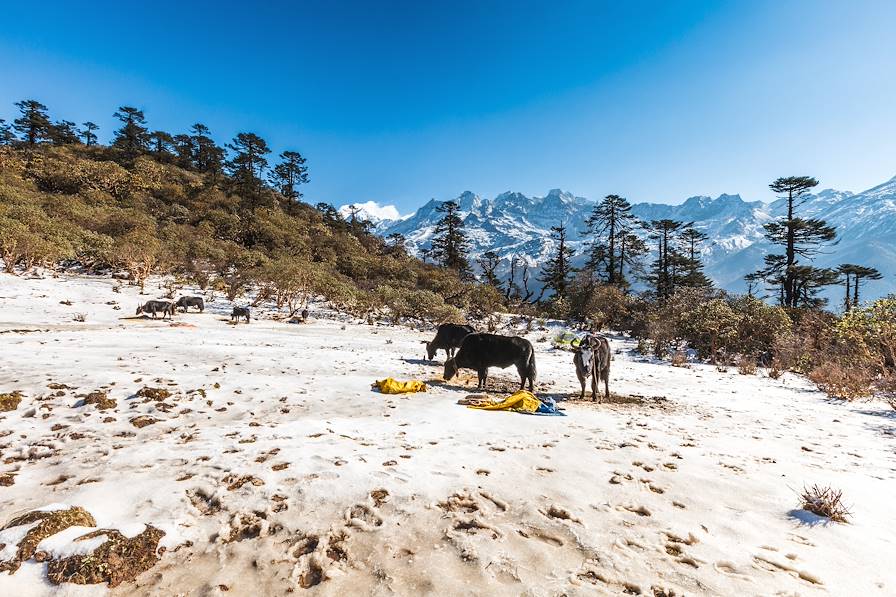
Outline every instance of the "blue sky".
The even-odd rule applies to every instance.
[[[312,181],[304,191],[308,201],[393,203],[406,213],[431,198],[448,199],[468,189],[489,197],[508,189],[539,195],[556,186],[593,199],[614,192],[633,200],[676,203],[694,194],[741,193],[747,200],[772,199],[766,184],[779,175],[812,174],[826,187],[858,191],[896,176],[896,2],[777,1],[705,2],[324,2],[290,3],[167,2],[139,3],[74,2],[6,3],[0,33],[0,117],[12,120],[18,99],[35,98],[48,105],[54,118],[98,122],[106,139],[113,128],[112,112],[123,103],[144,108],[151,127],[180,133],[199,120],[223,143],[240,131],[258,132],[278,151],[296,148],[308,157]]]

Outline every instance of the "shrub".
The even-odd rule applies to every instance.
[[[756,360],[752,357],[744,355],[741,355],[738,364],[738,373],[742,375],[755,375],[757,370]]]
[[[720,350],[729,347],[737,337],[738,327],[741,322],[741,316],[733,310],[723,298],[716,298],[695,307],[683,324],[684,332],[690,343],[698,352],[701,357],[710,359],[712,363],[716,362]]]
[[[847,523],[850,513],[842,501],[842,491],[834,489],[830,487],[821,487],[814,485],[810,488],[804,488],[800,496],[801,508],[817,515],[825,517],[836,522]]]

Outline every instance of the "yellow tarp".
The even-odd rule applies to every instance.
[[[392,378],[388,378],[383,380],[378,380],[372,385],[382,393],[387,394],[395,394],[421,392],[426,391],[427,387],[423,382],[415,380],[405,381],[399,381]]]
[[[520,390],[506,398],[500,403],[482,406],[471,405],[467,407],[469,408],[488,410],[505,410],[529,412],[536,412],[542,403],[531,393],[525,390]]]

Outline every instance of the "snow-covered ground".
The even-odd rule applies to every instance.
[[[20,390],[24,397],[16,410],[0,414],[1,473],[15,473],[12,486],[0,486],[0,526],[18,514],[55,503],[84,507],[101,526],[133,536],[146,524],[165,530],[163,559],[134,583],[119,585],[111,594],[196,595],[362,594],[594,595],[891,595],[896,593],[896,412],[877,404],[832,402],[797,377],[744,376],[701,365],[680,369],[634,356],[631,341],[614,339],[613,392],[646,397],[641,402],[605,404],[566,402],[564,418],[469,410],[455,402],[475,390],[475,375],[442,385],[440,366],[422,360],[422,333],[402,327],[374,326],[314,317],[304,326],[264,318],[230,326],[229,307],[220,297],[203,313],[177,314],[173,323],[133,318],[138,291],[108,279],[73,277],[29,279],[0,275],[0,393]],[[569,353],[552,349],[546,331],[534,331],[540,393],[557,397],[579,391]],[[44,578],[46,564],[28,561],[13,576],[0,572],[0,595],[105,594],[106,586],[51,586]],[[815,483],[841,488],[853,515],[849,524],[828,523],[799,509],[798,490]],[[388,376],[433,382],[430,391],[398,398],[371,392],[370,383]],[[50,554],[70,554],[96,546],[73,544],[74,530],[41,546]],[[80,396],[104,388],[117,405],[106,410],[80,403]],[[135,395],[143,387],[169,389],[171,396],[159,401]],[[508,369],[494,377],[509,388],[516,373]],[[142,415],[157,420],[138,429],[131,421]]]

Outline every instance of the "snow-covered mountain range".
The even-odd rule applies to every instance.
[[[562,222],[569,228],[573,247],[580,257],[586,246],[581,234],[586,218],[594,206],[594,201],[554,188],[542,197],[529,197],[517,192],[505,192],[492,199],[485,199],[471,192],[462,193],[456,200],[460,205],[474,257],[492,249],[505,260],[505,266],[513,256],[525,258],[533,267],[543,264],[555,248],[550,236],[550,227]],[[734,291],[745,291],[743,276],[761,266],[763,255],[773,250],[763,235],[763,224],[781,216],[785,207],[782,199],[772,202],[746,201],[738,195],[723,194],[717,197],[695,196],[678,205],[635,203],[632,211],[639,218],[646,221],[666,218],[689,222],[709,236],[703,255],[707,273],[719,287]],[[815,260],[815,265],[833,267],[843,263],[855,263],[875,267],[883,273],[883,280],[867,282],[863,298],[874,298],[896,291],[896,182],[895,178],[858,194],[828,189],[811,195],[798,211],[801,216],[825,219],[837,228],[838,243],[828,247]],[[384,236],[398,232],[406,237],[409,250],[416,254],[430,245],[439,214],[436,210],[440,202],[432,199],[411,215],[400,219],[375,221],[375,231]],[[834,288],[828,293],[833,299],[840,296],[840,289]]]

